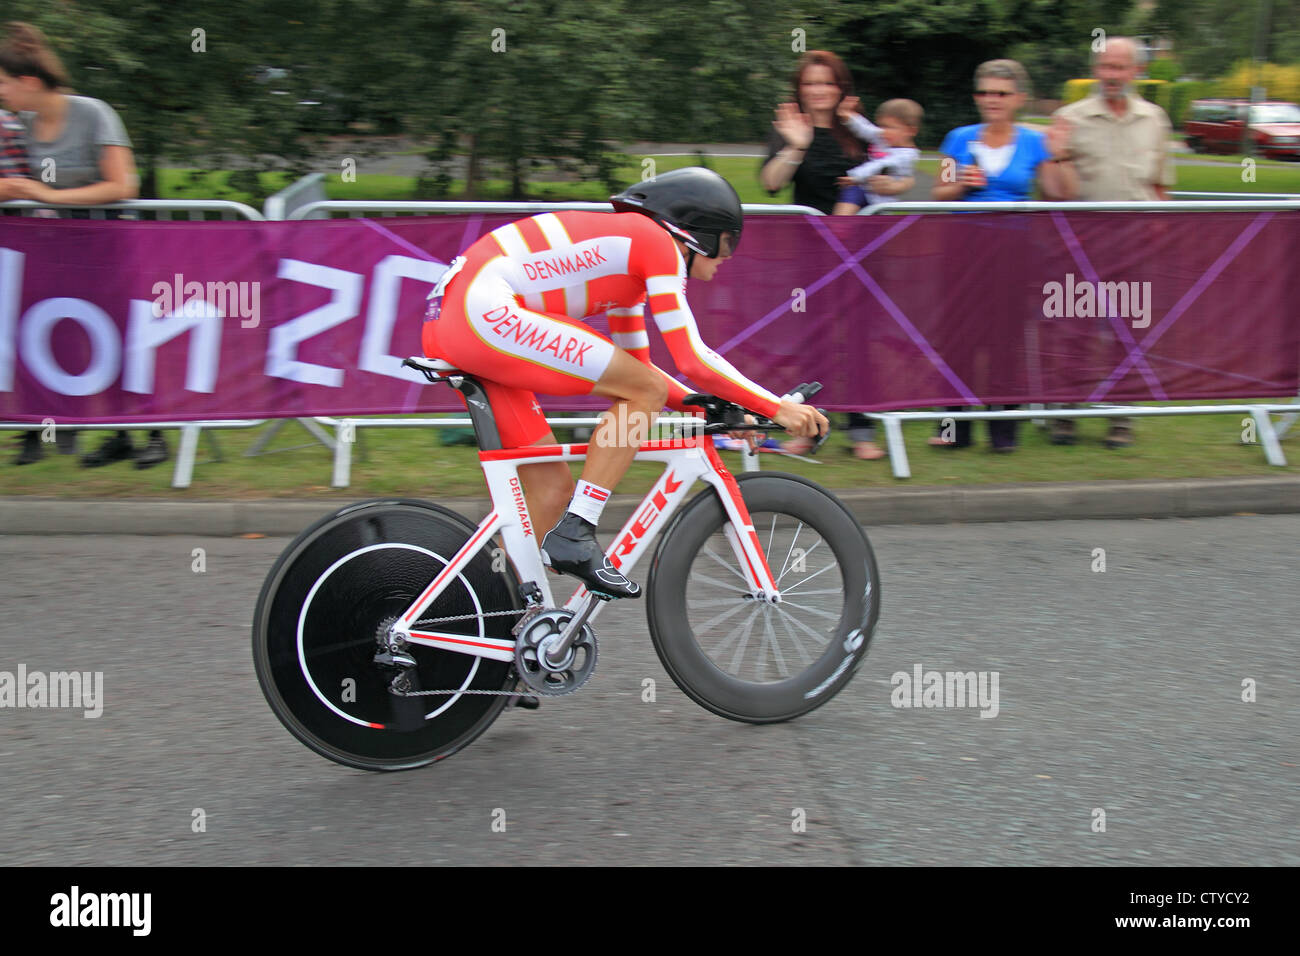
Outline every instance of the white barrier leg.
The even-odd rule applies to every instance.
[[[172,485],[173,488],[186,488],[191,485],[193,469],[199,438],[200,426],[196,424],[186,424],[180,429],[181,433]]]
[[[889,414],[885,414],[880,417],[885,429],[887,443],[893,474],[896,478],[910,478],[910,467],[901,429],[901,422],[897,417]]]
[[[1292,426],[1300,417],[1300,412],[1293,412],[1289,413],[1281,414],[1279,420],[1275,428],[1275,433],[1279,439],[1284,437]],[[1293,404],[1300,404],[1300,395],[1293,399]]]
[[[245,457],[255,456],[260,453],[263,449],[285,425],[287,419],[279,419],[272,422],[266,429],[261,436],[258,437],[251,447],[244,452]]]
[[[320,425],[318,421],[308,418],[299,418],[298,420],[301,426],[328,448],[333,448],[335,439]]]
[[[1285,466],[1287,462],[1275,432],[1270,414],[1266,410],[1258,408],[1251,408],[1251,414],[1255,422],[1259,439],[1264,448],[1267,460],[1272,466]]]
[[[337,428],[336,437],[333,441],[334,451],[334,465],[331,483],[332,487],[341,488],[348,487],[350,480],[350,470],[353,439],[355,435],[355,424],[345,420],[340,420]]]

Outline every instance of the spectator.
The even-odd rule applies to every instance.
[[[809,51],[800,58],[794,77],[794,101],[778,106],[767,159],[759,172],[762,185],[773,195],[793,180],[795,204],[808,206],[826,214],[835,213],[840,192],[838,179],[866,158],[863,148],[836,113],[843,98],[853,95],[851,75],[841,59],[829,51]],[[854,441],[853,454],[862,459],[879,459],[885,455],[874,443],[874,429],[870,419],[857,413],[849,414],[850,438]],[[873,191],[879,195],[891,195],[908,190],[914,181],[878,175],[869,181]],[[782,447],[797,454],[811,448],[812,440],[794,438]]]
[[[1046,197],[1056,197],[1062,190],[1061,166],[1065,147],[1065,130],[1062,124],[1054,125],[1047,134],[1015,124],[1016,115],[1026,102],[1030,88],[1028,74],[1017,61],[1002,59],[985,62],[976,69],[974,98],[982,123],[951,130],[941,145],[940,175],[931,192],[936,201],[1027,201],[1031,196],[1036,179]],[[993,451],[1008,453],[1016,448],[1018,423],[1014,420],[991,420],[988,424]],[[966,447],[970,445],[970,421],[956,421],[955,435],[950,439],[943,429],[929,441],[935,446]],[[995,406],[1013,410],[1019,405]]]
[[[7,35],[0,47],[0,103],[17,113],[26,130],[29,172],[40,171],[40,178],[12,178],[0,181],[0,200],[27,199],[54,204],[93,205],[133,198],[139,193],[130,141],[116,113],[103,101],[64,92],[70,86],[64,68],[38,29],[28,24],[13,21],[7,25]],[[134,456],[138,468],[150,467],[167,459],[167,450],[160,431],[152,430],[146,447],[137,455],[125,430],[107,439],[99,450],[83,457],[82,465],[91,467]]]
[[[1054,116],[1066,127],[1068,160],[1062,164],[1063,186],[1060,198],[1090,201],[1168,201],[1168,187],[1175,184],[1175,171],[1167,159],[1167,142],[1172,127],[1164,110],[1134,94],[1132,84],[1139,70],[1139,47],[1131,38],[1120,37],[1107,39],[1101,51],[1093,54],[1093,75],[1097,82],[1097,93],[1059,109]],[[1106,446],[1114,448],[1132,445],[1133,431],[1130,418],[1112,418]],[[1075,421],[1067,419],[1054,420],[1050,440],[1055,444],[1072,444],[1075,440]]]
[[[914,167],[921,154],[913,145],[924,113],[920,105],[909,99],[891,99],[881,104],[876,113],[877,126],[858,113],[858,98],[845,96],[837,110],[837,115],[859,139],[870,144],[868,161],[851,169],[838,182],[842,191],[833,213],[838,215],[855,214],[864,206],[896,201],[896,195],[878,195],[870,189],[871,181],[882,174],[894,180],[914,180]]]
[[[10,186],[4,180],[16,178],[28,178],[30,174],[27,158],[25,129],[15,115],[0,108],[0,200],[7,199]],[[30,430],[21,435],[22,448],[14,463],[20,465],[32,463],[44,457],[38,431]]]
[[[25,129],[15,115],[0,108],[0,179],[13,178],[30,178],[30,170],[28,165]]]
[[[769,144],[769,153],[760,173],[760,180],[769,193],[774,194],[794,180],[794,203],[815,208],[825,214],[831,214],[838,195],[837,179],[864,158],[864,151],[836,114],[840,101],[852,93],[852,81],[848,70],[838,57],[828,51],[809,51],[800,58],[794,78],[795,101],[778,105]]]

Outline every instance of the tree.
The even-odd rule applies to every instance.
[[[1144,20],[1149,32],[1163,33],[1173,38],[1177,56],[1189,73],[1206,79],[1218,77],[1228,72],[1236,61],[1255,57],[1257,50],[1265,61],[1284,64],[1300,62],[1300,0],[1159,0]]]
[[[294,50],[294,21],[285,13],[313,7],[298,0],[270,0],[262,5],[192,0],[181,7],[164,0],[15,0],[11,15],[38,25],[71,73],[74,90],[106,101],[118,111],[132,140],[141,178],[141,197],[157,196],[156,169],[162,160],[220,159],[234,155],[279,157],[289,169],[303,169],[315,139],[306,131],[296,95],[275,96],[255,79],[258,65],[280,62],[285,50]]]
[[[528,174],[544,160],[573,175],[610,181],[614,176],[608,141],[616,138],[631,91],[632,64],[608,38],[615,35],[625,17],[623,2],[593,4],[579,0],[543,0],[471,2],[455,0],[441,5],[449,19],[439,40],[428,49],[427,75],[438,82],[435,97],[422,105],[422,116],[446,143],[463,136],[469,150],[467,193],[474,196],[487,163],[498,162],[510,184],[510,198],[524,198]]]
[[[1043,59],[1063,60],[1069,72],[1085,67],[1095,28],[1117,33],[1132,3],[1128,0],[1049,2],[1045,0],[953,0],[938,5],[925,0],[886,0],[877,3],[841,2],[827,9],[828,21],[843,38],[843,50],[860,85],[865,106],[890,97],[907,97],[919,101],[927,112],[919,143],[935,147],[950,129],[979,119],[971,96],[974,72],[979,63],[1028,49]],[[1059,76],[1030,73],[1038,95],[1054,95]]]

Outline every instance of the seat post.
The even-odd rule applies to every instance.
[[[402,365],[418,371],[431,383],[444,382],[462,393],[466,401],[468,411],[480,450],[499,450],[503,447],[490,404],[482,384],[475,378],[462,372],[445,360],[420,356],[413,356],[404,360]]]
[[[499,450],[503,447],[490,403],[480,382],[476,379],[467,375],[450,376],[452,386],[462,393],[466,400],[468,411],[476,436],[479,449],[484,451]]]

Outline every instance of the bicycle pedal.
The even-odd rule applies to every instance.
[[[513,697],[509,706],[531,710],[538,710],[540,707],[540,700],[537,696],[521,694]]]

